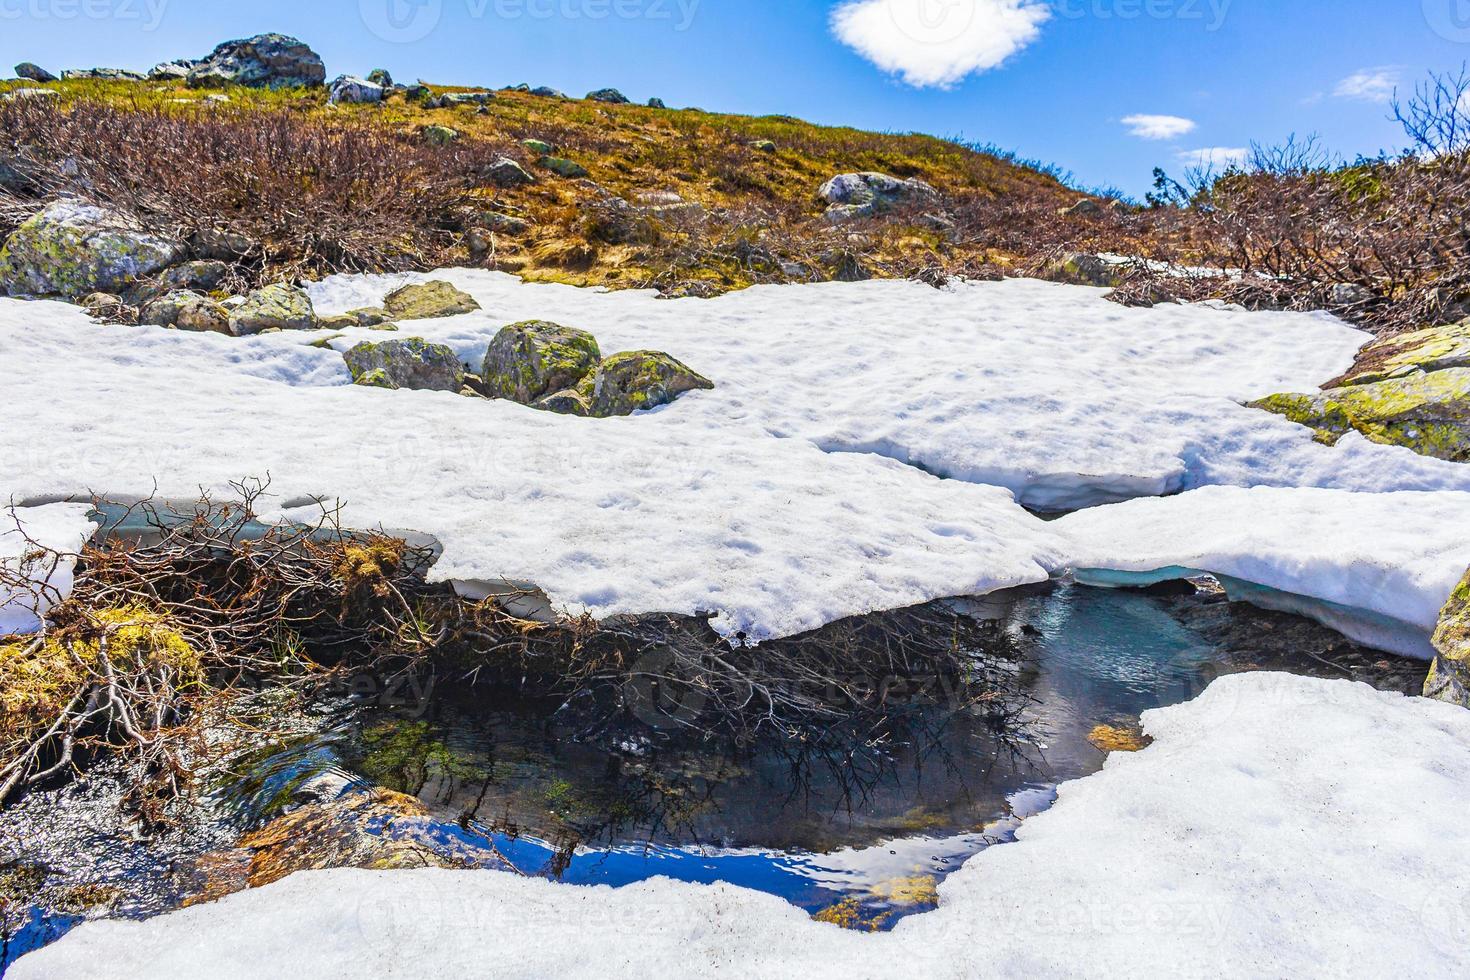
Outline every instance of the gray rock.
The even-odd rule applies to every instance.
[[[376,85],[385,90],[393,89],[395,86],[392,76],[386,69],[379,68],[373,70],[366,76],[366,80]]]
[[[516,161],[507,157],[499,157],[487,168],[485,176],[491,182],[501,187],[510,187],[526,185],[535,182],[535,178]]]
[[[182,81],[187,79],[189,73],[199,64],[195,60],[176,60],[155,65],[148,73],[148,79],[158,81]]]
[[[455,92],[444,94],[430,100],[428,104],[428,108],[449,108],[463,106],[484,106],[496,99],[492,92]]]
[[[254,291],[229,312],[229,331],[238,336],[252,335],[268,330],[312,330],[319,326],[310,296],[303,289],[284,283],[279,283]]]
[[[342,75],[335,79],[330,87],[329,104],[368,104],[381,102],[385,96],[385,88],[370,81],[353,76]]]
[[[545,156],[538,161],[538,165],[564,178],[573,179],[588,177],[589,173],[586,168],[575,162],[567,159],[553,156]]]
[[[1377,299],[1377,295],[1370,289],[1362,285],[1350,283],[1339,283],[1331,286],[1328,295],[1330,305],[1334,308],[1344,308],[1364,305]]]
[[[155,274],[179,261],[185,253],[183,243],[145,231],[135,219],[121,213],[68,199],[54,202],[20,226],[0,249],[0,290],[16,295],[52,295],[75,297],[98,291],[119,292],[136,280]]]
[[[773,154],[777,151],[777,147],[775,143],[768,139],[760,139],[749,142],[750,147],[760,152]]]
[[[143,81],[148,77],[143,74],[129,70],[113,68],[93,68],[91,69],[66,70],[62,71],[62,80],[93,80],[116,81]]]
[[[1424,689],[1424,696],[1470,708],[1470,572],[1455,589],[1443,610],[1433,640],[1437,655]]]
[[[347,351],[344,357],[355,384],[387,388],[460,392],[464,384],[465,370],[451,347],[430,343],[420,338],[405,338],[378,342],[362,342]]]
[[[530,94],[541,97],[560,99],[564,100],[569,98],[565,93],[551,87],[541,86],[531,90]]]
[[[586,97],[588,100],[611,104],[627,104],[631,101],[619,91],[613,88],[605,88],[590,92]]]
[[[392,316],[386,309],[369,307],[351,310],[344,316],[351,317],[355,326],[369,328],[388,323],[392,320]]]
[[[185,331],[231,333],[229,313],[219,304],[196,292],[180,289],[146,303],[140,308],[139,323],[172,327]]]
[[[668,404],[688,391],[713,389],[714,384],[667,353],[651,351],[633,351],[614,354],[602,362],[594,376],[584,379],[577,390],[587,402],[594,417],[624,416]]]
[[[255,250],[256,245],[249,237],[226,229],[211,229],[198,229],[189,238],[190,250],[202,259],[234,261],[245,257]]]
[[[41,168],[23,152],[9,153],[0,152],[0,189],[19,195],[36,194],[40,189],[39,178],[42,172]]]
[[[600,348],[591,333],[545,321],[526,321],[507,326],[498,333],[488,347],[481,375],[488,395],[530,405],[553,393],[574,388],[596,370],[601,360]]]
[[[15,66],[15,75],[20,78],[40,83],[48,83],[58,81],[58,77],[37,65],[29,62],[23,62]]]
[[[528,138],[521,141],[523,146],[532,153],[542,156],[550,155],[556,153],[556,147],[552,144],[539,139]]]
[[[388,294],[384,301],[384,308],[394,320],[412,320],[438,318],[470,313],[481,309],[480,304],[469,294],[459,290],[450,283],[441,279],[402,287]]]
[[[231,85],[272,89],[306,87],[318,87],[324,84],[326,76],[324,62],[308,45],[292,37],[272,33],[223,43],[189,72],[186,81],[191,87],[221,87]]]
[[[589,417],[593,412],[585,395],[574,389],[566,389],[546,396],[534,402],[531,406],[539,410],[580,417]]]
[[[19,88],[0,95],[0,101],[14,101],[24,99],[34,99],[51,100],[60,98],[60,92],[51,89],[33,88]]]
[[[429,144],[437,146],[446,146],[459,140],[460,136],[458,131],[442,125],[428,125],[421,130],[422,136]]]
[[[1102,207],[1095,201],[1084,197],[1060,213],[1066,216],[1093,217],[1102,213]]]
[[[1076,285],[1116,288],[1122,285],[1127,267],[1123,264],[1108,261],[1097,255],[1088,253],[1064,253],[1046,264],[1040,271],[1038,277],[1048,281]]]
[[[649,99],[647,105],[649,108],[660,109],[666,109],[668,108],[664,101],[660,98],[655,97]]]
[[[109,320],[119,317],[127,307],[120,296],[114,294],[102,292],[95,292],[82,297],[77,304],[88,310],[95,318]]]
[[[865,172],[838,175],[819,187],[818,196],[829,205],[825,218],[833,223],[874,216],[900,204],[926,202],[938,197],[934,187],[916,179],[901,180],[882,173]]]

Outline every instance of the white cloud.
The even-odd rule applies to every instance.
[[[1241,147],[1211,147],[1178,152],[1177,158],[1182,165],[1193,168],[1212,170],[1217,172],[1244,165],[1250,156],[1250,149]]]
[[[1167,115],[1136,114],[1125,117],[1121,120],[1134,136],[1148,140],[1172,140],[1196,130],[1196,123],[1192,120],[1180,117]]]
[[[1334,91],[1334,95],[1340,98],[1346,98],[1377,103],[1386,103],[1391,100],[1400,80],[1400,70],[1392,67],[1382,67],[1361,70],[1339,82]]]
[[[1039,38],[1041,26],[1052,16],[1048,0],[846,0],[831,13],[831,29],[836,38],[882,69],[899,75],[907,84],[917,87],[949,87],[971,74],[995,68]]]

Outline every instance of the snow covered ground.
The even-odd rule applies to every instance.
[[[0,635],[35,631],[53,601],[58,601],[70,593],[75,562],[74,555],[98,527],[88,517],[89,505],[64,503],[28,508],[3,507],[4,499],[0,494],[0,573]],[[32,587],[18,587],[19,582],[32,582]]]
[[[318,872],[144,923],[107,922],[84,925],[59,943],[19,960],[15,980],[50,980],[104,972],[114,978],[302,976],[625,977],[669,976],[870,977],[1056,977],[1465,976],[1470,960],[1470,712],[1444,704],[1380,693],[1361,685],[1269,674],[1224,677],[1194,702],[1144,715],[1155,745],[1136,755],[1113,755],[1101,774],[1063,785],[1056,806],[1023,822],[1017,842],[988,849],[942,883],[940,910],[906,919],[891,934],[865,935],[818,923],[779,899],[726,885],[700,886],[657,880],[616,890],[559,885],[497,872]]]
[[[1080,580],[1094,584],[1134,584],[1203,571],[1225,577],[1234,597],[1309,615],[1368,645],[1426,659],[1434,656],[1429,641],[1445,602],[1470,565],[1470,493],[1443,492],[1351,493],[1337,490],[1210,487],[1169,498],[1140,500],[1070,514],[1053,525],[1068,538],[1071,559]],[[1141,573],[1112,577],[1107,572]]]
[[[11,368],[0,394],[0,483],[20,502],[98,491],[119,498],[227,493],[229,481],[269,475],[281,514],[308,516],[315,500],[344,501],[348,524],[433,534],[445,547],[434,575],[453,581],[537,583],[559,607],[596,614],[717,611],[720,630],[762,638],[793,633],[848,615],[1037,581],[1074,562],[1063,533],[1017,507],[1074,508],[1213,485],[1470,491],[1470,468],[1348,438],[1335,450],[1314,443],[1308,430],[1238,402],[1280,390],[1306,390],[1346,369],[1366,336],[1329,317],[1170,306],[1131,310],[1104,301],[1102,290],[1025,280],[960,284],[943,291],[907,281],[760,287],[705,302],[523,283],[507,275],[457,269],[431,276],[337,277],[312,288],[322,314],[378,303],[402,281],[447,277],[479,298],[483,312],[404,325],[402,334],[450,344],[473,367],[501,325],[538,317],[592,330],[605,350],[664,348],[718,384],[643,417],[577,420],[444,393],[354,388],[337,351],[308,346],[324,335],[291,333],[243,338],[95,324],[69,305],[0,300],[0,362]],[[332,342],[339,350],[385,334],[352,330]],[[1088,555],[1126,567],[1133,541],[1116,555]],[[1439,530],[1443,539],[1470,538],[1464,524]]]

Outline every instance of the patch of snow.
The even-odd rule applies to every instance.
[[[12,969],[16,980],[86,976],[102,963],[113,978],[254,977],[267,962],[272,972],[290,976],[705,977],[738,975],[844,979],[906,975],[1034,977],[1464,976],[1470,969],[1470,825],[1470,712],[1442,703],[1377,692],[1363,685],[1266,673],[1223,677],[1192,703],[1144,714],[1144,727],[1157,741],[1139,754],[1113,754],[1102,773],[1061,785],[1056,806],[1023,822],[1015,843],[989,848],[940,884],[941,908],[905,919],[890,934],[860,934],[817,923],[780,899],[727,885],[701,886],[658,879],[618,889],[562,885],[490,871],[314,872],[146,922],[100,922],[83,925],[55,945],[24,957]]]
[[[68,596],[72,588],[76,554],[98,527],[90,518],[91,506],[86,504],[59,503],[35,507],[3,507],[4,494],[0,494],[0,573],[0,636],[33,632],[41,627],[44,616],[54,603]],[[6,580],[17,584],[7,589]]]
[[[1351,493],[1338,490],[1210,487],[1167,498],[1134,501],[1072,514],[1054,523],[1055,528],[1068,538],[1079,580],[1093,584],[1140,584],[1144,580],[1206,572],[1225,577],[1232,597],[1311,616],[1361,642],[1411,656],[1432,657],[1429,641],[1442,608],[1470,564],[1470,492]],[[1112,573],[1149,573],[1131,583]]]

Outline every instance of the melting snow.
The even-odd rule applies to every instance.
[[[0,570],[5,574],[0,580],[0,635],[29,632],[38,629],[42,618],[53,602],[66,597],[71,591],[76,553],[98,527],[89,518],[90,506],[85,504],[60,503],[37,507],[0,509]],[[33,588],[6,588],[6,580],[33,583]]]

